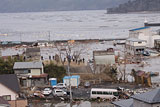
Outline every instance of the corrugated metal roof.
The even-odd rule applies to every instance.
[[[138,28],[129,30],[130,31],[134,31],[146,29],[151,28],[149,27],[142,27]]]
[[[133,107],[133,99],[126,99],[128,100],[123,100],[112,102],[113,104],[119,107]]]
[[[15,62],[14,65],[13,69],[22,69],[35,68],[42,68],[43,65],[41,61],[37,62]]]
[[[148,103],[152,104],[155,103],[160,103],[160,88],[156,88],[158,89],[155,89],[151,91],[144,93],[141,94],[137,94],[133,96],[130,96],[134,99],[135,99]]]

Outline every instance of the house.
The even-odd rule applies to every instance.
[[[142,27],[138,28],[129,30],[129,38],[136,38],[141,40],[145,40],[146,42],[146,47],[153,48],[154,46],[154,42],[156,39],[160,39],[160,35],[159,34],[155,34],[151,31],[151,27]]]
[[[10,107],[10,103],[9,105],[8,101],[4,100],[1,96],[0,98],[0,107]]]
[[[158,88],[144,93],[133,95],[135,96],[131,96],[131,98],[126,100],[123,100],[112,102],[115,106],[116,107],[160,107],[160,88]]]
[[[113,48],[110,48],[106,50],[94,51],[93,52],[93,59],[94,63],[93,61],[94,65],[94,72],[97,73],[103,72],[103,70],[104,70],[106,66],[115,64],[115,56]]]
[[[126,45],[125,45],[127,53],[130,53],[132,55],[136,55],[141,53],[145,51],[146,45],[147,42],[145,40],[141,40],[136,38],[130,38],[126,40]]]
[[[142,84],[143,86],[147,86],[151,87],[151,77],[150,73],[146,73],[145,71],[140,71],[142,70],[134,71],[133,69],[132,74],[134,77],[135,83],[138,84]]]
[[[38,61],[39,61],[41,57],[40,52],[40,48],[38,47],[34,48],[27,48],[25,54],[26,61],[27,60],[31,61],[29,60],[34,60],[35,62],[35,60]]]
[[[22,86],[30,87],[35,86],[40,86],[45,84],[46,82],[47,84],[47,80],[48,74],[45,74],[43,70],[44,69],[43,66],[42,62],[40,61],[36,62],[15,62],[14,65],[13,69],[15,73],[16,75],[17,73],[17,75],[20,80],[21,87]]]
[[[23,104],[22,106],[16,106],[19,107],[23,107],[27,106],[27,100],[21,98],[20,95],[20,88],[17,76],[14,74],[3,74],[5,75],[0,75],[0,98],[1,96],[4,100],[8,101],[8,103],[12,106],[10,107],[15,107],[15,102],[16,104],[16,105]],[[2,101],[1,99],[0,101]]]

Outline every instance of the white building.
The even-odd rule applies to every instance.
[[[134,55],[138,54],[145,50],[147,42],[145,40],[141,40],[136,38],[130,38],[126,40],[126,49],[127,53],[129,53],[133,55]]]
[[[151,32],[151,27],[140,27],[142,28],[138,28],[130,30],[129,31],[129,38],[136,38],[141,40],[145,40],[147,42],[146,46],[152,48],[154,47],[154,42],[156,39],[160,39],[160,35],[156,34],[153,34],[152,30]]]

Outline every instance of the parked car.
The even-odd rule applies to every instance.
[[[45,88],[42,92],[43,95],[50,95],[52,93],[52,89],[50,88]]]
[[[86,88],[89,88],[91,85],[89,81],[86,81],[84,84],[85,89]]]
[[[55,88],[61,88],[59,89],[63,88],[67,88],[65,83],[59,83],[56,85],[52,87]]]
[[[54,97],[55,96],[59,96],[57,97],[62,96],[66,96],[67,94],[64,90],[60,89],[54,89],[53,92]]]

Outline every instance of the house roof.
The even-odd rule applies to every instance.
[[[133,107],[133,99],[126,99],[128,100],[123,100],[112,102],[113,104],[119,107]]]
[[[40,52],[40,48],[39,47],[37,48],[28,48],[26,49],[26,53],[36,52]]]
[[[22,69],[35,68],[42,68],[43,65],[41,61],[37,62],[15,62],[14,65],[13,69]]]
[[[137,28],[129,30],[130,31],[134,31],[146,29],[151,28],[149,27],[139,27],[141,28]]]
[[[21,92],[20,91],[20,89],[18,81],[16,74],[3,74],[5,75],[0,75],[0,83],[2,84],[13,91],[17,93]]]
[[[4,105],[9,105],[8,101],[4,100],[1,96],[0,98],[0,106],[1,104]]]
[[[138,100],[148,103],[152,104],[155,103],[160,103],[160,88],[156,88],[158,89],[155,89],[151,91],[145,93],[139,94],[137,94],[133,96],[131,96],[132,98]]]

